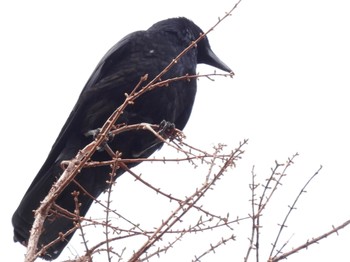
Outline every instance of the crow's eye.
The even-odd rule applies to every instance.
[[[191,42],[196,40],[196,37],[192,31],[193,30],[189,30],[188,27],[184,32],[184,36],[186,40],[186,41]]]

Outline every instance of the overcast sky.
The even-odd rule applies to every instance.
[[[245,216],[250,212],[248,187],[253,164],[261,183],[269,175],[276,159],[282,163],[295,153],[299,153],[274,201],[262,218],[266,226],[262,230],[262,261],[266,261],[272,243],[282,220],[301,188],[322,164],[323,169],[303,195],[289,222],[284,241],[292,238],[288,250],[324,233],[350,218],[349,162],[350,134],[349,116],[350,60],[349,14],[350,4],[347,0],[264,0],[243,0],[235,12],[208,36],[213,50],[236,73],[233,78],[216,78],[215,82],[202,78],[198,83],[198,94],[191,118],[185,130],[188,143],[207,149],[220,142],[234,147],[245,138],[250,139],[243,157],[236,168],[227,173],[214,194],[206,197],[208,205],[220,206],[224,215],[228,212],[233,216]],[[1,46],[0,50],[1,88],[0,94],[2,148],[1,152],[2,188],[1,192],[2,208],[0,261],[22,261],[25,250],[21,245],[12,241],[11,217],[27,188],[41,166],[86,81],[105,52],[121,38],[132,31],[146,29],[159,20],[171,17],[184,16],[191,19],[205,31],[209,28],[234,5],[235,1],[186,1],[164,2],[150,1],[5,1],[0,2]],[[350,227],[289,258],[288,261],[349,261]],[[131,212],[157,213],[157,207],[152,206],[156,195],[137,187],[132,179],[121,177],[115,188],[115,201],[118,208]],[[199,186],[191,176],[201,176],[195,169],[158,165],[155,172],[150,164],[148,179],[156,178],[163,187],[171,187],[175,195],[177,187],[193,189]],[[249,228],[242,226],[234,230],[237,240],[217,250],[217,257],[208,255],[207,261],[242,261],[248,244]],[[193,255],[205,250],[211,242],[196,234],[189,245],[175,249],[154,261],[191,261]],[[197,68],[200,73],[213,73],[213,68],[201,65]],[[72,253],[67,252],[60,260],[68,258]],[[80,243],[78,238],[74,243],[73,249]],[[144,172],[140,164],[137,171]],[[196,243],[206,240],[202,246]]]

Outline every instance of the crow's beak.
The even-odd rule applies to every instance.
[[[233,72],[225,63],[220,60],[210,48],[209,48],[205,51],[207,51],[205,57],[203,57],[203,61],[199,61],[200,63],[204,63],[212,66],[227,72],[233,74]]]

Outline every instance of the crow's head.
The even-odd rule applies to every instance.
[[[161,30],[177,34],[178,38],[185,42],[186,46],[189,45],[203,34],[203,31],[194,23],[190,20],[183,17],[177,18],[172,18],[161,21],[153,25],[149,30]],[[230,73],[232,70],[216,56],[214,52],[212,51],[207,37],[205,36],[202,40],[198,42],[197,47],[197,63],[202,63],[213,66],[217,68]]]

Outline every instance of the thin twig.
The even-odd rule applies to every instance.
[[[220,246],[225,245],[228,241],[232,240],[235,241],[236,239],[234,235],[229,236],[231,237],[225,238],[221,238],[221,239],[218,243],[214,245],[210,244],[210,248],[204,252],[200,255],[199,256],[195,256],[195,259],[191,261],[196,262],[200,262],[200,258],[201,260],[206,254],[207,256],[210,252],[214,252],[215,254],[215,250]]]
[[[306,192],[305,190],[309,183],[318,175],[322,168],[322,165],[306,183],[300,191],[293,203],[292,206],[290,206],[286,216],[280,227],[279,231],[272,246],[271,252],[270,253],[270,257],[272,257],[272,255],[277,245],[277,243],[281,234],[283,230],[286,226],[287,218],[288,220],[290,213],[291,215],[292,210],[294,210],[297,202],[302,194],[302,193]],[[274,257],[278,256],[276,255],[282,252],[282,247],[278,252]]]
[[[255,213],[256,205],[256,192],[255,194],[256,189],[258,186],[255,181],[256,173],[255,175],[254,169],[255,167],[253,166],[251,173],[252,180],[252,184],[250,185],[251,195],[251,201],[252,213],[250,216],[252,224],[251,235],[249,241],[249,245],[247,251],[247,252],[244,258],[244,262],[247,262],[251,251],[255,248],[254,244],[256,229],[256,217],[257,217]]]
[[[310,239],[312,240],[307,240],[304,244],[285,253],[279,256],[272,258],[269,259],[268,262],[276,262],[286,258],[295,253],[296,253],[301,250],[304,249],[308,248],[311,245],[317,243],[321,240],[335,233],[338,234],[338,231],[342,229],[343,229],[349,225],[350,225],[350,220],[347,220],[342,224],[336,227],[332,226],[332,230],[315,238]]]

